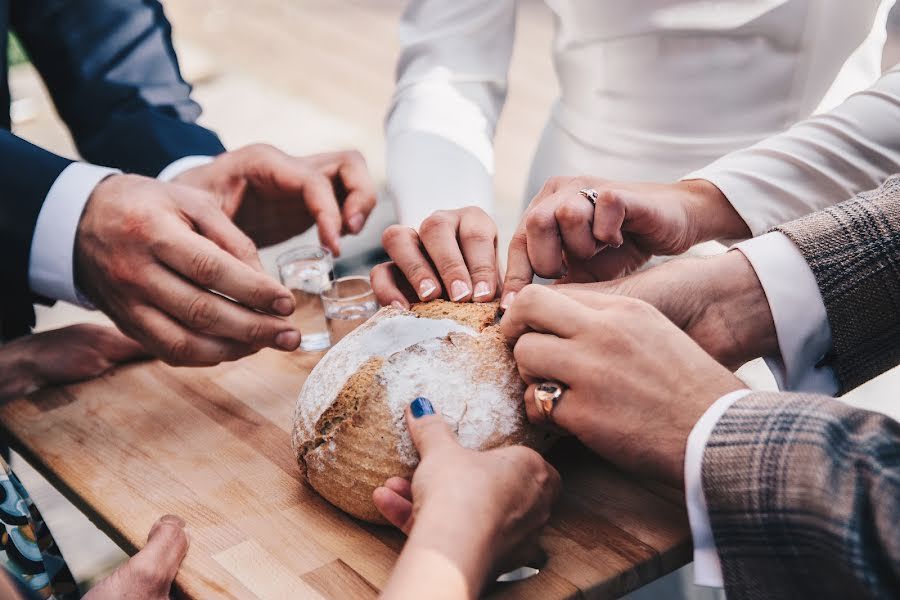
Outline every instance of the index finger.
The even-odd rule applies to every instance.
[[[501,308],[505,310],[512,304],[516,296],[523,288],[532,283],[534,274],[527,252],[527,236],[523,222],[519,226],[510,243],[508,251],[507,268],[503,284],[503,291],[501,297]]]
[[[293,311],[294,301],[290,291],[267,274],[257,271],[225,251],[208,239],[181,225],[153,245],[153,253],[162,262],[189,280],[204,288],[218,292],[250,308],[273,314],[289,314]]]
[[[359,233],[376,203],[376,189],[363,156],[357,152],[345,152],[341,158],[342,162],[338,170],[338,175],[347,193],[342,209],[343,221],[346,230],[352,233]]]
[[[315,219],[320,240],[323,245],[329,248],[336,258],[340,253],[339,239],[342,226],[342,218],[332,184],[324,175],[317,175],[309,178],[304,185],[304,198],[307,208]]]
[[[428,399],[420,397],[411,402],[406,412],[406,423],[412,440],[422,459],[432,453],[440,454],[450,448],[459,447],[459,443],[441,415],[434,408]]]
[[[500,323],[501,332],[510,340],[516,340],[527,332],[549,333],[561,338],[572,338],[579,332],[588,328],[591,309],[576,301],[553,290],[551,286],[533,285],[529,286],[519,293],[512,305],[507,309]]]

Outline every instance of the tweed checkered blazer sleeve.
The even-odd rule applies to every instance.
[[[734,403],[717,423],[707,443],[703,459],[703,487],[729,600],[900,598],[900,424],[886,416],[854,408],[830,398],[799,394],[753,393]],[[816,277],[824,299],[833,337],[833,349],[825,360],[834,370],[844,392],[900,363],[900,177],[880,189],[778,228],[798,246]]]

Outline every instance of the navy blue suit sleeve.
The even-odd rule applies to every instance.
[[[0,275],[3,287],[0,297],[0,337],[11,338],[23,334],[33,322],[32,303],[34,299],[29,289],[28,269],[32,238],[39,213],[49,190],[60,174],[72,161],[61,157],[35,146],[5,130],[0,130],[0,213]]]
[[[171,39],[171,27],[159,2],[155,0],[12,0],[11,5],[11,23],[47,85],[59,113],[70,129],[81,155],[90,162],[154,177],[171,162],[188,155],[215,155],[225,151],[215,133],[195,124],[201,108],[190,98],[191,87],[182,79]]]

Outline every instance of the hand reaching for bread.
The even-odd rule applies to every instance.
[[[499,286],[499,268],[497,260],[497,229],[492,218],[479,207],[468,207],[460,209],[437,211],[422,222],[418,230],[396,224],[385,230],[382,240],[385,250],[393,261],[377,265],[371,272],[372,286],[380,303],[385,306],[396,302],[406,309],[411,302],[434,300],[441,297],[457,302],[489,302],[496,297]]]
[[[538,535],[549,518],[551,507],[561,487],[558,472],[534,451],[520,445],[480,452],[463,448],[428,400],[421,398],[412,403],[406,414],[408,429],[422,459],[411,481],[394,477],[373,492],[373,500],[386,519],[410,536],[384,592],[384,598],[445,597],[475,597],[488,578],[518,559],[522,562],[529,557],[518,555],[524,550],[535,548]],[[421,578],[422,572],[430,572],[430,578]]]
[[[696,244],[713,239],[749,237],[747,226],[719,189],[703,179],[669,184],[626,183],[585,176],[551,178],[533,199],[521,219],[509,247],[507,267],[502,287],[498,285],[497,228],[491,218],[479,207],[439,211],[427,218],[417,230],[399,225],[386,229],[382,243],[391,260],[372,269],[372,286],[381,305],[396,303],[407,308],[410,302],[426,301],[442,297],[459,302],[487,302],[500,295],[502,308],[507,308],[520,290],[533,281],[535,275],[571,283],[583,283],[610,280],[632,272],[655,255],[678,255]],[[596,199],[581,193],[596,192]]]

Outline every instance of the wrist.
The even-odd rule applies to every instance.
[[[707,277],[711,284],[708,290],[709,298],[704,317],[710,327],[714,327],[717,332],[708,351],[723,364],[735,368],[758,357],[778,353],[778,342],[774,321],[765,292],[751,264],[740,252],[728,252],[722,255],[703,261],[703,267],[710,270]]]
[[[741,239],[753,236],[750,229],[719,188],[709,181],[701,179],[679,181],[675,185],[686,192],[685,208],[689,224],[694,228],[693,243],[696,244],[709,241],[723,239]]]
[[[414,527],[410,534],[407,545],[419,552],[429,552],[443,558],[465,581],[469,597],[477,597],[486,579],[493,569],[495,558],[493,548],[495,533],[492,527],[483,526],[482,519],[477,516],[456,516],[447,511],[430,511],[426,509],[417,514]]]
[[[39,388],[41,384],[35,356],[31,349],[30,336],[8,343],[0,349],[0,372],[4,372],[4,377],[0,379],[0,400],[12,399],[32,392]]]

